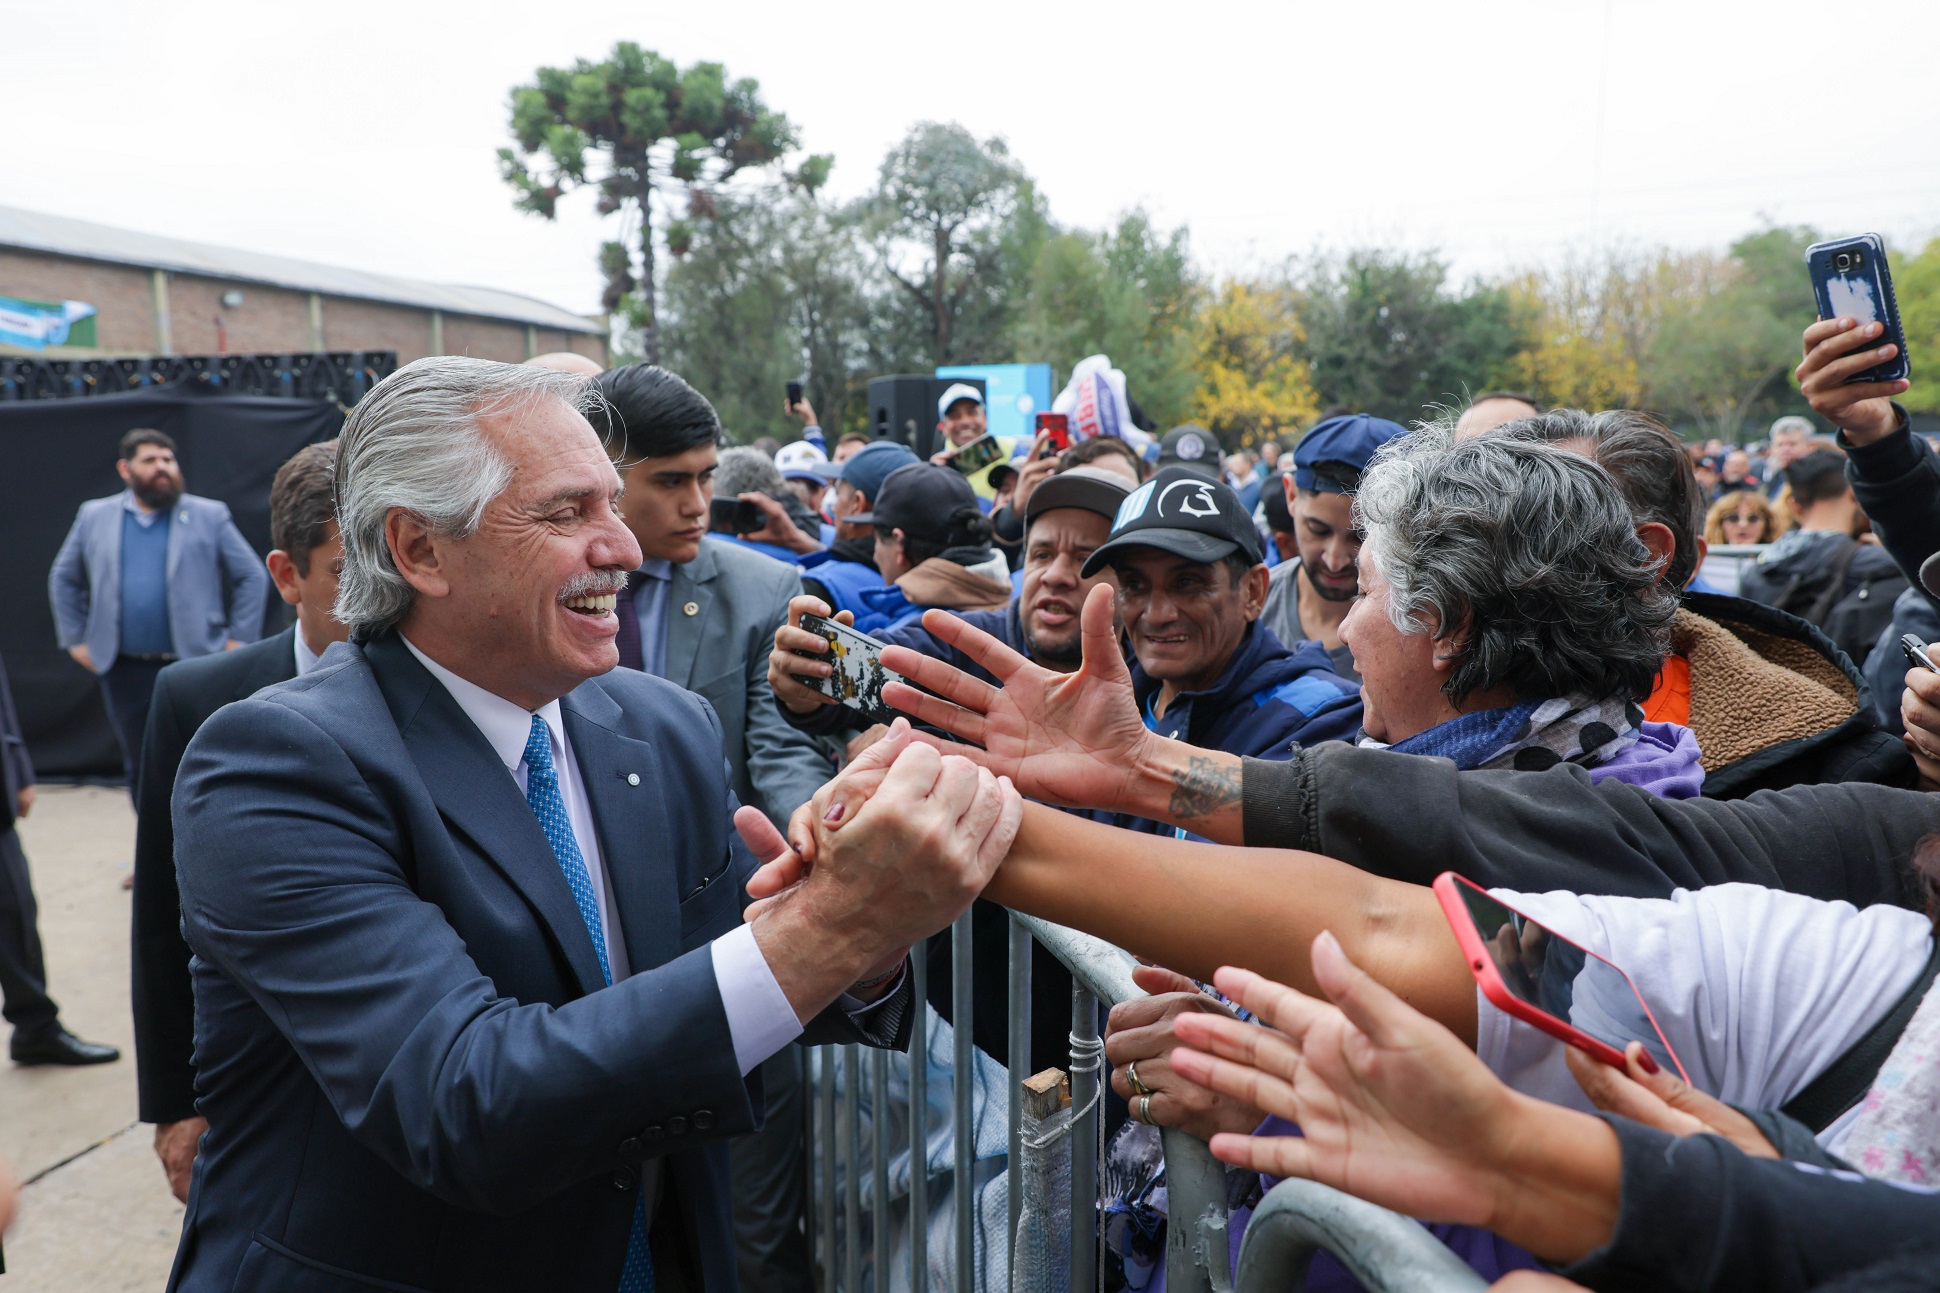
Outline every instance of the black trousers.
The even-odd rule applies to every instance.
[[[804,1051],[791,1044],[761,1065],[766,1111],[764,1129],[730,1141],[738,1281],[742,1293],[813,1293],[814,1284],[802,1221],[807,1195],[805,1151],[806,1101],[801,1070]]]
[[[136,796],[139,759],[156,679],[166,662],[119,658],[99,679],[105,704],[123,755],[125,776],[131,798]]]
[[[0,1014],[23,1038],[43,1034],[55,1028],[59,1011],[47,994],[43,949],[37,928],[37,906],[30,882],[27,860],[15,830],[10,826],[0,834]]]

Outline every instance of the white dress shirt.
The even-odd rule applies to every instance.
[[[321,659],[320,655],[309,648],[304,638],[300,622],[293,633],[296,676],[302,677],[315,668]]]
[[[741,1074],[746,1074],[801,1034],[801,1025],[748,926],[743,924],[713,941],[710,955]],[[594,889],[614,982],[631,973],[611,888],[580,770],[564,729],[558,700],[536,710],[550,733],[553,759],[564,808]],[[524,794],[527,782],[524,754],[533,713],[456,675],[403,639],[410,652],[447,690],[485,738]]]

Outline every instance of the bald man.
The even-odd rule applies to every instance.
[[[532,357],[523,362],[523,366],[543,367],[574,375],[596,377],[605,370],[601,364],[591,358],[572,352],[552,352]]]
[[[1475,437],[1506,423],[1536,416],[1543,411],[1530,397],[1516,392],[1492,391],[1476,397],[1462,414],[1456,426],[1455,435],[1458,440]]]

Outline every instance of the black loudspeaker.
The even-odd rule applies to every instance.
[[[894,440],[908,446],[925,461],[942,446],[937,431],[938,416],[937,401],[949,386],[959,383],[971,385],[982,395],[986,394],[984,381],[980,378],[937,378],[925,375],[895,375],[871,379],[868,386],[869,428],[873,438]]]

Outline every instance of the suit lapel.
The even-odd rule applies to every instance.
[[[703,540],[697,559],[683,566],[676,566],[668,589],[664,620],[666,637],[665,650],[665,677],[683,688],[692,688],[700,658],[700,644],[714,594],[714,581],[717,569],[715,557],[708,541]],[[686,607],[695,607],[694,614],[688,614]]]
[[[553,942],[569,963],[582,995],[604,987],[604,978],[591,938],[554,854],[515,779],[449,693],[413,657],[394,634],[367,643],[364,651],[395,715],[408,750],[433,800],[449,823],[465,834],[531,905]]]
[[[257,662],[240,682],[235,694],[237,700],[245,699],[266,687],[292,679],[296,676],[294,636],[298,629],[293,626],[283,632],[265,640],[257,651]]]
[[[617,705],[596,683],[586,683],[561,700],[564,724],[586,791],[630,966],[635,974],[667,962],[679,953],[679,897],[673,868],[652,864],[653,848],[665,836],[658,755],[653,744],[622,735],[612,729],[621,714]]]

